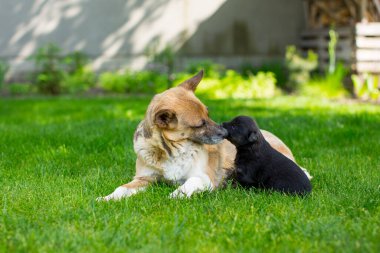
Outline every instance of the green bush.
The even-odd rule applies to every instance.
[[[242,98],[246,99],[255,98],[264,98],[273,97],[276,92],[276,80],[274,74],[270,72],[260,72],[255,75],[250,75],[246,78],[237,72],[233,70],[228,70],[225,76],[221,79],[205,78],[202,85],[197,89],[197,93],[205,96],[211,98],[223,99],[224,98]]]
[[[351,76],[354,86],[354,92],[357,97],[361,99],[367,100],[371,100],[375,101],[379,100],[380,96],[380,92],[379,88],[380,84],[380,80],[379,76],[375,75],[368,74],[364,74],[362,75],[353,75]]]
[[[160,44],[159,39],[155,39],[145,48],[144,53],[150,60],[150,64],[149,70],[158,74],[165,74],[167,79],[166,82],[167,88],[171,88],[173,84],[173,81],[175,78],[174,70],[176,58],[176,54],[174,48],[168,43],[161,51],[159,48]]]
[[[300,53],[297,50],[295,46],[288,46],[286,50],[285,63],[288,73],[288,81],[284,88],[289,91],[293,91],[298,89],[302,85],[306,83],[310,80],[310,73],[318,67],[318,55],[311,51],[308,51],[307,57],[302,57]]]
[[[127,80],[124,74],[117,73],[113,72],[103,72],[99,77],[99,85],[103,90],[107,92],[124,93],[127,91]]]
[[[337,32],[332,28],[329,31],[330,40],[329,41],[328,46],[329,62],[329,66],[328,70],[329,74],[333,74],[335,72],[336,68],[336,46],[338,42],[338,38],[339,36]]]
[[[299,93],[303,95],[316,97],[335,98],[340,98],[348,96],[349,92],[344,88],[343,82],[349,71],[342,63],[338,63],[335,68],[334,73],[328,73],[324,76],[319,75],[312,77],[310,81],[300,87]]]
[[[169,85],[168,82],[168,75],[150,71],[139,71],[137,72],[127,72],[127,83],[128,87],[127,92],[136,93],[155,93],[164,91]]]
[[[96,76],[94,72],[87,66],[88,60],[87,56],[81,52],[76,51],[69,54],[64,57],[65,68],[66,70],[62,86],[64,93],[79,93],[87,91],[91,88],[95,86],[96,82]]]
[[[276,92],[276,81],[275,74],[271,72],[259,72],[254,76],[250,76],[249,81],[250,79],[252,91],[249,91],[249,87],[247,90],[247,94],[251,93],[252,98],[269,98],[274,96]]]
[[[276,82],[277,87],[284,89],[285,89],[288,80],[286,68],[283,62],[281,61],[268,61],[270,62],[265,62],[261,65],[255,68],[252,64],[248,63],[242,64],[239,69],[239,70],[244,77],[248,77],[252,74],[256,74],[259,72],[272,72],[275,76],[277,83]]]
[[[62,87],[63,92],[73,94],[78,93],[82,93],[87,91],[91,88],[95,86],[96,82],[96,77],[95,73],[88,68],[82,68],[84,69],[79,69],[76,71],[70,74],[65,74],[63,82]]]
[[[185,69],[186,72],[192,74],[196,73],[203,69],[204,71],[204,77],[209,78],[220,78],[224,76],[225,72],[226,71],[224,66],[220,64],[214,63],[213,61],[209,60],[193,60],[188,63]]]
[[[9,68],[9,65],[4,61],[0,60],[0,89],[1,89],[5,79],[5,76]]]
[[[61,93],[62,83],[64,76],[64,70],[63,66],[65,61],[61,55],[61,49],[55,45],[50,43],[38,49],[36,54],[31,57],[35,64],[36,70],[34,80],[40,93],[57,95]]]
[[[167,88],[168,84],[168,80],[167,75],[151,71],[140,71],[136,72],[128,71],[123,72],[125,73],[106,72],[100,75],[99,81],[100,87],[104,90],[108,92],[121,93],[154,93],[161,92]]]
[[[85,69],[88,62],[88,56],[83,53],[79,51],[75,51],[71,53],[70,53],[65,56],[63,60],[65,65],[65,69],[68,73],[69,74],[73,74],[78,71]]]
[[[14,96],[17,95],[28,95],[36,93],[36,91],[35,86],[29,83],[11,83],[7,85],[7,89],[9,93],[9,94]]]
[[[63,93],[74,93],[83,92],[94,86],[96,82],[96,75],[86,66],[88,59],[86,55],[77,51],[63,56],[59,47],[51,43],[50,43],[38,49],[36,54],[31,57],[35,64],[36,72],[35,70],[34,82],[37,86],[39,92],[43,94],[48,94],[57,95]]]

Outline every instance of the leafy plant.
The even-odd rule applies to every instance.
[[[376,101],[379,100],[380,96],[380,92],[379,88],[380,84],[380,80],[379,76],[375,75],[367,74],[368,73],[361,75],[353,75],[351,76],[354,86],[354,92],[357,97],[363,99],[368,100],[372,100]]]
[[[159,74],[166,74],[167,80],[167,88],[171,88],[173,83],[173,81],[175,78],[174,72],[175,62],[176,57],[175,52],[172,46],[170,45],[166,45],[164,49],[160,50],[159,49],[159,42],[158,40],[154,40],[145,50],[145,54],[149,59],[150,57],[151,64],[153,64],[153,68],[152,69],[153,71],[158,73]]]
[[[139,71],[135,72],[127,71],[125,75],[127,79],[127,92],[134,93],[155,93],[160,92],[164,90],[169,86],[170,86],[169,82],[171,82],[166,74],[161,74],[156,72],[150,71]]]
[[[251,96],[254,98],[269,98],[274,96],[276,91],[276,81],[275,74],[271,72],[259,72],[255,75],[251,75],[249,79],[251,83],[251,89],[252,87]],[[246,91],[249,92],[249,90]]]
[[[50,43],[38,49],[36,54],[31,57],[34,61],[36,69],[35,78],[35,82],[37,85],[39,92],[46,94],[50,94],[57,95],[61,93],[62,83],[64,76],[64,68],[63,70],[64,60],[61,54],[61,49],[55,45]]]
[[[125,93],[155,93],[160,92],[166,89],[168,85],[168,80],[166,74],[160,74],[156,72],[152,71],[145,71],[133,72],[128,70],[122,73],[107,72],[100,75],[99,82],[102,89],[108,92]]]
[[[62,86],[62,90],[67,93],[71,93],[71,94],[84,92],[95,86],[96,82],[96,78],[95,74],[91,69],[87,68],[81,68],[83,69],[79,69],[74,72],[70,74],[65,74],[64,76],[64,80]]]
[[[342,63],[338,63],[333,73],[328,73],[325,75],[317,75],[311,78],[312,79],[300,88],[299,93],[303,95],[316,97],[335,98],[340,98],[348,96],[348,92],[345,88],[343,82],[349,72],[349,71]]]
[[[99,80],[99,86],[105,91],[110,92],[123,93],[127,92],[127,81],[126,77],[122,74],[114,72],[105,72],[100,75]]]
[[[264,62],[262,65],[255,67],[251,64],[250,63],[246,63],[241,65],[239,70],[242,74],[244,77],[248,77],[252,74],[256,74],[259,72],[271,72],[274,74],[277,81],[276,85],[280,88],[285,89],[288,80],[286,68],[283,61],[270,61],[268,62]]]
[[[331,74],[335,72],[336,62],[336,47],[338,40],[338,34],[332,27],[329,32],[330,39],[328,44],[329,62],[329,73]]]
[[[299,88],[303,84],[308,82],[310,78],[310,73],[317,68],[318,64],[318,55],[313,52],[309,50],[306,57],[302,57],[300,53],[297,50],[295,46],[288,46],[286,50],[285,63],[289,76],[288,82],[285,88],[290,91],[293,91]]]
[[[65,67],[69,74],[72,74],[78,71],[79,70],[83,70],[86,66],[88,62],[88,59],[87,55],[79,51],[74,51],[74,52],[67,54],[64,58]]]
[[[25,95],[32,94],[36,92],[35,88],[32,84],[28,83],[12,83],[6,86],[8,90],[10,95]]]
[[[205,77],[212,78],[217,78],[215,79],[222,77],[225,73],[225,66],[212,62],[214,61],[208,60],[193,60],[188,63],[185,69],[185,71],[191,74],[196,73],[203,69],[205,74]]]
[[[73,93],[83,92],[94,86],[96,82],[96,77],[94,72],[87,66],[88,58],[85,54],[81,52],[76,51],[69,54],[64,57],[65,66],[66,71],[64,76],[63,87],[64,92]]]
[[[95,74],[87,65],[88,59],[86,55],[81,52],[76,51],[66,55],[62,55],[60,47],[50,43],[38,49],[36,54],[30,58],[35,62],[36,71],[34,80],[40,93],[57,95],[64,92],[69,93],[75,93],[85,91],[96,84],[96,78]]]
[[[226,98],[242,98],[246,99],[253,98],[266,98],[275,96],[276,90],[275,86],[276,80],[274,74],[270,72],[260,72],[255,75],[251,74],[246,78],[237,72],[233,70],[228,70],[225,76],[221,79],[206,78],[203,85],[199,86],[197,93],[205,96],[211,98],[215,98],[219,99]]]
[[[153,55],[153,61],[157,63],[159,63],[166,67],[166,71],[170,74],[173,73],[174,69],[175,59],[175,53],[172,47],[168,45],[164,48],[164,49],[157,53]]]
[[[336,98],[346,97],[348,94],[348,92],[345,88],[343,82],[349,72],[349,70],[341,63],[336,64],[336,46],[338,42],[338,34],[332,27],[329,32],[330,40],[328,45],[329,61],[329,67],[327,73],[324,75],[316,75],[309,81],[304,85],[301,86],[299,92],[304,95],[319,97]]]
[[[1,89],[5,79],[5,76],[9,68],[9,65],[4,61],[0,60],[0,89]]]

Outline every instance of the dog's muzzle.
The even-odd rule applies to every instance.
[[[222,138],[226,138],[228,135],[228,133],[227,129],[225,129],[222,125],[221,127],[221,131],[220,135]]]
[[[221,125],[220,123],[220,127],[223,129],[224,129],[225,132],[223,137],[226,138],[228,138],[229,134],[229,131],[227,129],[226,123],[222,123]]]
[[[216,125],[214,129],[208,133],[191,138],[193,139],[193,141],[199,142],[205,144],[217,144],[221,142],[228,134],[227,130],[220,126]]]

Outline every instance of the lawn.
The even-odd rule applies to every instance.
[[[0,230],[0,252],[357,252],[380,252],[380,106],[342,102],[322,101],[317,99],[298,97],[281,97],[265,100],[203,100],[208,107],[212,118],[219,123],[240,114],[255,116],[262,128],[272,131],[291,147],[300,165],[308,169],[313,176],[313,193],[309,197],[301,198],[250,190],[237,189],[230,187],[210,193],[198,194],[190,199],[176,200],[167,198],[176,186],[160,184],[150,188],[145,192],[119,202],[97,203],[95,197],[108,194],[121,184],[128,182],[133,177],[135,156],[132,146],[132,135],[149,102],[149,97],[64,98],[51,98],[1,99],[0,104]]]

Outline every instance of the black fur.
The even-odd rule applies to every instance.
[[[287,193],[303,195],[311,192],[312,187],[308,178],[299,166],[291,160],[271,147],[269,143],[265,140],[256,122],[248,116],[238,116],[231,121],[221,124],[228,132],[227,139],[237,147],[237,154],[235,160],[236,174],[235,178],[239,184],[245,187],[252,187],[264,189],[270,189]]]

